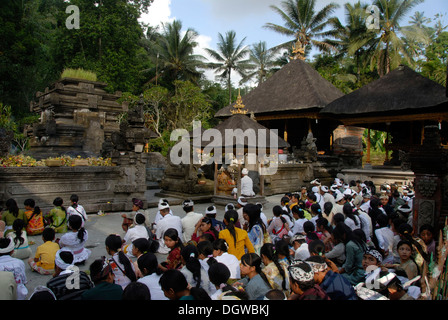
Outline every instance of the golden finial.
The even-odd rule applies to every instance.
[[[240,94],[240,90],[239,88],[238,96],[235,104],[233,108],[236,110],[231,110],[231,113],[234,114],[247,114],[248,110],[242,110],[246,107],[245,106],[242,102],[242,98]]]

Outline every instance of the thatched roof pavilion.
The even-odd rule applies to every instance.
[[[320,114],[320,110],[334,100],[343,96],[342,92],[325,79],[305,61],[293,60],[243,97],[245,106],[255,117],[258,122],[271,129],[278,129],[281,136],[292,145],[300,146],[301,140],[311,130],[317,139],[318,147],[321,142],[323,150],[329,147],[329,137],[338,124],[331,120],[326,119]],[[231,111],[236,104],[232,104],[218,111],[214,117],[221,118],[226,118],[232,115]]]
[[[448,135],[448,100],[446,88],[405,66],[401,66],[381,78],[368,84],[361,88],[335,100],[320,111],[321,115],[339,120],[346,126],[358,126],[387,132],[392,135],[392,142],[385,147],[396,151],[401,150],[406,152],[414,145],[420,145],[423,139],[424,127],[431,124],[440,124],[442,143],[446,144]],[[397,156],[392,164],[399,165]]]
[[[385,76],[351,93],[341,97],[328,104],[320,113],[332,117],[339,119],[346,125],[365,126],[369,123],[372,128],[376,128],[386,130],[386,124],[392,122],[431,120],[438,121],[447,119],[448,115],[448,109],[443,108],[443,105],[447,106],[448,100],[445,87],[425,77],[405,66],[400,66]]]

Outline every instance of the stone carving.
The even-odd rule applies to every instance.
[[[419,193],[423,196],[429,198],[433,196],[437,189],[437,182],[429,177],[421,177],[423,178],[419,179],[416,186]]]
[[[310,162],[317,161],[317,154],[318,156],[316,142],[317,139],[313,136],[312,132],[309,132],[307,136],[303,138],[300,149],[295,149],[294,151],[294,155],[297,159],[307,161],[305,162]]]
[[[435,205],[435,201],[433,200],[420,200],[419,205],[418,221],[418,225],[419,227],[425,224],[434,225]]]

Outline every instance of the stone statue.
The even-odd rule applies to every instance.
[[[317,161],[317,151],[316,138],[314,138],[312,132],[309,132],[307,136],[303,138],[300,149],[295,149],[294,151],[295,157],[299,160],[303,160],[307,162],[310,162]]]

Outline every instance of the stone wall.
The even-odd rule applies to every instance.
[[[301,186],[313,179],[313,168],[312,164],[279,164],[277,171],[274,175],[266,176],[264,178],[265,191],[265,195],[268,196],[276,194],[280,194],[288,192],[300,191]]]
[[[48,211],[53,207],[52,202],[57,196],[62,198],[66,207],[70,205],[70,195],[75,194],[79,195],[80,202],[88,213],[96,213],[100,210],[112,212],[132,210],[132,197],[139,197],[144,200],[145,185],[141,186],[133,181],[133,177],[126,176],[122,167],[100,167],[81,166],[77,167],[40,167],[0,168],[0,207],[4,207],[7,199],[12,198],[16,200],[20,208],[23,208],[23,201],[28,198],[33,198],[44,213]],[[131,176],[135,172],[130,172]]]
[[[26,129],[25,133],[30,139],[30,154],[39,159],[69,153],[75,154],[100,155],[102,144],[114,132],[119,130],[119,125],[116,118],[122,111],[127,111],[127,107],[120,105],[117,101],[121,96],[120,92],[112,94],[105,92],[106,83],[68,78],[64,78],[54,83],[41,92],[36,93],[35,100],[30,103],[30,111],[41,115],[40,122]]]

